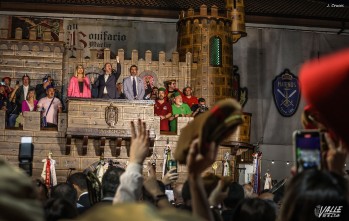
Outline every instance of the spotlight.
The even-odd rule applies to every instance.
[[[273,165],[275,163],[273,159],[272,162]]]
[[[286,164],[289,165],[289,161],[287,161]]]

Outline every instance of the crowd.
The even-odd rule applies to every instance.
[[[177,131],[177,117],[194,117],[208,110],[205,104],[205,99],[192,96],[192,87],[185,87],[182,92],[176,86],[176,80],[169,80],[165,82],[165,88],[151,84],[147,77],[144,82],[138,75],[138,66],[132,65],[129,70],[130,76],[123,79],[123,83],[118,82],[121,72],[121,67],[118,56],[116,59],[116,70],[113,68],[111,63],[105,63],[103,70],[103,74],[99,75],[97,79],[87,76],[82,65],[77,66],[74,73],[69,82],[67,93],[67,98],[95,98],[112,99],[143,100],[155,100],[154,110],[154,114],[160,117],[161,121],[160,131]],[[42,127],[56,127],[58,114],[62,111],[64,103],[61,94],[55,87],[54,80],[49,76],[44,77],[41,84],[37,84],[35,88],[30,85],[30,78],[26,73],[22,78],[22,86],[18,81],[13,89],[11,86],[11,77],[4,77],[0,86],[0,108],[6,112],[6,127],[19,127],[22,123],[22,113],[28,111],[41,111]]]
[[[232,221],[282,221],[349,220],[349,204],[348,177],[343,169],[348,149],[348,115],[337,115],[336,112],[343,113],[349,108],[349,100],[343,100],[339,103],[330,95],[344,96],[349,93],[349,49],[317,60],[308,62],[301,67],[300,76],[301,86],[305,100],[312,107],[306,109],[307,120],[304,126],[322,129],[324,133],[326,148],[322,154],[324,166],[320,169],[310,169],[299,172],[294,168],[291,172],[293,176],[287,181],[283,194],[277,196],[270,190],[265,190],[261,193],[255,192],[250,184],[241,185],[213,174],[204,173],[216,160],[219,149],[219,142],[242,122],[241,108],[237,102],[232,99],[220,102],[197,118],[185,128],[188,133],[181,133],[174,155],[178,162],[185,164],[186,180],[183,184],[177,183],[178,173],[170,169],[162,180],[158,180],[154,166],[146,160],[149,150],[149,134],[143,121],[131,122],[131,141],[128,166],[124,169],[111,164],[104,174],[100,186],[95,184],[100,182],[89,173],[75,173],[69,176],[66,183],[61,183],[54,187],[46,186],[39,180],[32,180],[21,171],[1,160],[0,161],[1,220],[97,220],[189,220]],[[172,89],[168,90],[159,88],[159,101],[162,106],[172,98],[173,105],[183,105],[181,92],[175,90],[171,81]],[[169,201],[166,189],[173,188],[174,199]],[[183,115],[189,114],[189,106],[194,104],[188,102],[183,109]],[[166,114],[163,119],[170,119],[174,115]],[[136,99],[138,93],[131,93],[131,98]],[[95,197],[97,191],[101,191],[101,197]],[[130,82],[138,80],[130,78]],[[185,89],[183,94],[189,94]],[[105,92],[103,87],[100,91]]]

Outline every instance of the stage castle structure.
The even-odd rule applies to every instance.
[[[139,101],[129,102],[125,100],[81,99],[68,99],[66,104],[66,111],[58,115],[58,129],[40,128],[40,112],[26,112],[23,116],[22,126],[15,128],[7,128],[5,121],[5,112],[0,110],[0,157],[17,166],[21,137],[32,137],[34,147],[33,170],[33,177],[39,178],[41,174],[43,165],[42,160],[46,158],[50,150],[57,163],[56,167],[58,182],[64,182],[70,169],[83,170],[99,160],[101,155],[106,159],[117,161],[122,166],[127,165],[130,142],[130,121],[140,118],[147,123],[151,138],[151,143],[149,159],[155,160],[157,174],[161,176],[164,150],[168,144],[174,152],[181,129],[189,123],[193,118],[178,118],[178,128],[176,134],[160,133],[159,125],[160,119],[153,114],[153,101]],[[141,77],[152,76],[157,86],[162,86],[164,81],[174,78],[178,83],[178,87],[182,88],[188,85],[192,85],[196,96],[207,98],[208,104],[212,105],[218,100],[232,96],[232,44],[238,37],[232,31],[233,23],[231,19],[234,13],[228,7],[226,16],[218,16],[218,8],[213,6],[208,14],[207,6],[203,5],[198,13],[191,9],[181,13],[177,26],[178,30],[178,52],[173,52],[172,58],[166,58],[164,52],[160,52],[158,61],[152,60],[152,52],[147,50],[141,59],[137,50],[132,50],[131,59],[125,59],[123,48],[117,51],[122,67],[121,79],[129,75],[128,69],[133,63],[139,67],[139,73]],[[10,31],[7,25],[8,16],[1,16],[0,51],[0,77],[10,76],[12,80],[12,87],[26,73],[31,77],[31,85],[40,84],[41,80],[47,73],[51,73],[59,90],[65,90],[74,69],[79,64],[83,64],[87,73],[101,73],[104,63],[109,62],[115,65],[115,59],[110,59],[110,49],[105,49],[103,59],[98,59],[97,50],[91,49],[91,57],[82,57],[82,51],[77,50],[75,56],[71,56],[63,41],[64,33],[60,33],[58,42],[51,41],[48,30],[41,39],[37,41],[36,32],[32,31],[28,39],[22,39],[21,28],[16,29],[16,38],[10,38]],[[220,147],[217,159],[217,167],[209,170],[221,175],[225,153],[233,154],[230,160],[231,167],[235,172],[236,160],[235,154],[239,151],[236,145],[226,145]],[[244,141],[249,144],[250,122],[250,117],[239,132],[245,134],[242,140],[240,135],[236,134],[230,137],[225,143]],[[179,182],[183,182],[186,177],[186,167],[182,165],[177,168],[180,175]],[[232,172],[233,179],[238,180],[237,174]]]

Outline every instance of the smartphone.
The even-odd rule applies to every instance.
[[[321,138],[321,134],[319,130],[296,130],[293,134],[293,143],[295,159],[296,164],[298,173],[308,169],[321,169],[321,144],[322,140]]]

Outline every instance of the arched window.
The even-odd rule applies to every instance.
[[[210,45],[209,43],[210,51],[210,66],[215,66],[213,67],[222,66],[222,41],[220,37],[216,36],[210,38]]]

